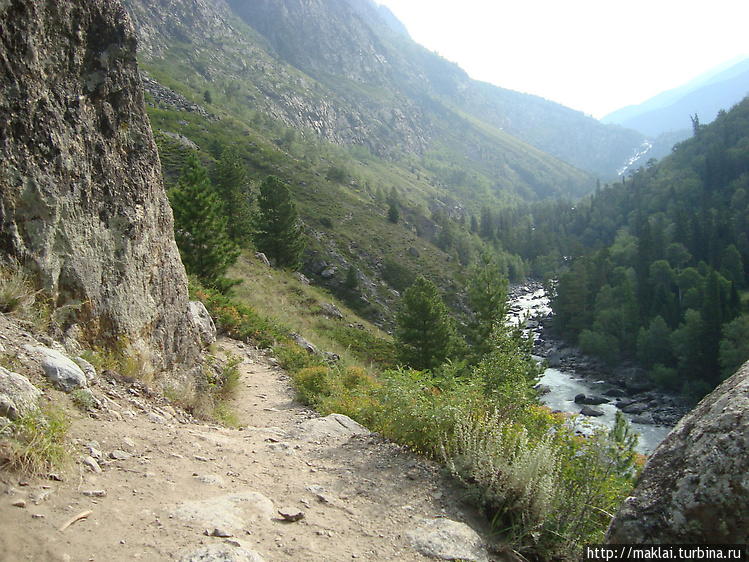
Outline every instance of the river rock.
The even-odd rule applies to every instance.
[[[539,394],[540,395],[542,396],[550,393],[552,389],[549,385],[543,384],[536,384],[535,388]]]
[[[599,417],[604,415],[604,412],[600,409],[593,406],[588,405],[584,405],[581,410],[580,414],[591,417]]]
[[[633,399],[629,398],[622,398],[615,403],[616,407],[623,410],[625,408],[637,402]]]
[[[651,425],[656,424],[652,413],[648,412],[644,412],[640,414],[633,417],[632,422],[644,425]]]
[[[550,368],[558,368],[562,366],[562,357],[561,353],[557,350],[553,350],[548,353],[546,357],[547,363]]]
[[[745,363],[740,370],[706,397],[678,423],[648,460],[631,495],[621,507],[609,527],[605,540],[609,544],[664,544],[668,543],[691,544],[749,543],[749,415],[749,363]]]
[[[0,416],[6,417],[11,420],[15,420],[38,409],[38,400],[41,395],[41,391],[34,386],[27,378],[23,376],[0,367]]]
[[[483,542],[478,533],[466,524],[442,518],[436,519],[425,519],[420,522],[419,527],[406,535],[414,549],[425,556],[445,560],[463,560],[475,562],[486,562],[488,558]]]
[[[608,403],[609,401],[606,397],[591,395],[593,396],[588,396],[583,393],[575,395],[574,402],[578,404],[594,405],[592,406]]]
[[[649,405],[641,402],[636,402],[623,407],[621,407],[622,412],[634,415],[640,415],[648,409]]]

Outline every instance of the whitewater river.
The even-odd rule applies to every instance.
[[[574,403],[574,397],[579,394],[600,395],[603,381],[595,382],[555,368],[548,368],[540,379],[540,384],[545,385],[552,390],[541,397],[542,403],[552,409],[571,414],[579,414],[582,405]],[[545,316],[550,312],[549,301],[543,289],[539,289],[522,295],[510,301],[514,319],[538,315]],[[623,414],[630,422],[633,429],[640,435],[638,451],[645,454],[650,454],[670,431],[670,427],[632,423],[633,415]],[[580,430],[587,433],[597,427],[609,428],[613,426],[617,409],[613,403],[595,406],[604,412],[603,416],[597,417],[577,416],[576,427],[579,426]]]

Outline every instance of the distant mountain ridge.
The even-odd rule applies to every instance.
[[[653,139],[666,132],[685,131],[691,135],[691,116],[698,115],[703,124],[711,123],[720,110],[728,110],[746,96],[749,92],[749,58],[745,58],[737,62],[731,63],[728,67],[724,65],[701,75],[679,87],[662,93],[640,104],[626,107],[606,115],[601,119],[602,123],[616,124],[639,131]]]
[[[611,178],[644,139],[639,133],[614,126],[604,126],[591,117],[537,97],[521,94],[472,80],[460,67],[414,43],[403,26],[390,11],[371,0],[271,0],[182,0],[177,3],[164,0],[124,0],[138,28],[142,56],[170,73],[177,67],[196,69],[207,83],[225,90],[239,87],[234,99],[246,98],[246,105],[302,130],[309,130],[342,146],[364,146],[376,155],[394,159],[405,153],[421,157],[448,145],[451,151],[463,152],[472,163],[484,166],[484,173],[509,174],[509,179],[497,178],[500,184],[512,183],[517,175],[533,176],[535,164],[512,165],[514,154],[531,154],[520,145],[510,148],[509,134],[595,177]],[[548,178],[533,198],[560,195],[580,196],[596,183],[572,172],[574,189],[567,191],[568,180]],[[541,168],[563,170],[563,166],[541,163]],[[496,164],[506,159],[505,173]],[[480,160],[492,160],[491,171]]]

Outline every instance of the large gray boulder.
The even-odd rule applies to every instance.
[[[466,524],[442,518],[425,520],[420,521],[418,528],[408,532],[406,535],[415,550],[427,557],[443,560],[463,560],[475,562],[487,562],[488,558],[486,549],[481,538],[478,533]]]
[[[27,378],[23,376],[0,367],[0,416],[5,417],[11,420],[15,420],[38,409],[38,400],[41,395],[41,391],[34,386]]]
[[[0,0],[0,135],[0,254],[11,255],[32,269],[54,304],[78,311],[77,321],[91,341],[115,343],[126,341],[151,359],[157,370],[195,364],[199,355],[198,337],[188,309],[187,279],[173,236],[173,218],[163,185],[159,158],[145,109],[144,95],[136,61],[136,39],[130,18],[117,0]]]
[[[85,373],[78,364],[60,352],[46,347],[26,345],[25,350],[37,356],[41,361],[42,368],[46,377],[56,388],[65,392],[71,392],[77,389],[86,388],[88,384],[88,380]]]
[[[189,308],[196,326],[200,335],[201,340],[204,346],[208,346],[216,341],[217,331],[215,324],[204,304],[199,301],[190,301]]]
[[[658,543],[726,544],[749,543],[749,362],[701,401],[696,408],[684,417],[655,451],[646,464],[631,497],[627,499],[610,525],[605,541],[611,544],[636,543]]]

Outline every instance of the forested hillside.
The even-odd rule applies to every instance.
[[[746,291],[749,260],[749,97],[705,127],[695,120],[693,137],[676,146],[672,154],[657,164],[652,163],[612,186],[606,186],[573,208],[558,206],[555,214],[536,212],[538,235],[568,259],[564,273],[559,276],[554,304],[559,329],[566,337],[612,364],[636,358],[662,387],[700,397],[737,369],[749,356],[749,319],[742,304],[742,291]]]
[[[479,227],[490,217],[524,202],[593,190],[595,181],[588,175],[548,155],[445,100],[445,88],[457,91],[471,82],[458,67],[425,50],[392,31],[368,2],[358,2],[356,11],[345,2],[309,4],[302,15],[293,9],[283,17],[251,18],[240,9],[251,4],[233,1],[236,13],[223,1],[144,2],[125,0],[138,32],[140,65],[146,77],[147,100],[167,186],[175,188],[190,153],[197,152],[201,164],[212,177],[227,147],[246,173],[230,187],[220,187],[235,243],[242,248],[251,243],[249,217],[264,179],[273,174],[288,186],[305,228],[306,244],[300,267],[313,283],[323,284],[378,324],[392,326],[399,294],[413,282],[417,272],[435,281],[456,310],[460,309],[463,269],[488,251],[494,254],[510,277],[519,281],[529,272],[528,265]],[[263,10],[276,10],[278,3],[265,3]],[[259,29],[240,20],[241,14]]]

